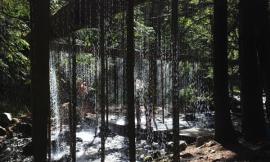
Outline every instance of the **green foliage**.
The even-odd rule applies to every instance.
[[[8,52],[14,52],[21,51],[27,49],[29,49],[29,45],[25,38],[26,36],[29,32],[29,18],[30,20],[29,13],[29,6],[27,1],[25,0],[20,1],[12,0],[2,0],[2,6],[0,9],[0,29],[2,30],[0,33],[0,49],[3,53],[3,51]]]
[[[18,107],[21,111],[25,107],[29,106],[30,78],[30,71],[29,50],[29,44],[27,38],[27,36],[30,30],[30,18],[29,14],[30,10],[29,5],[27,0],[1,0],[0,3],[0,74],[1,78],[0,82],[1,86],[0,89],[1,93],[0,98],[1,101],[0,104],[3,109],[13,109]]]
[[[86,65],[89,64],[87,65],[94,64],[95,60],[95,59],[94,55],[86,53],[79,53],[76,58],[77,64],[84,65]]]
[[[5,72],[9,79],[20,82],[24,83],[23,82],[27,83],[29,80],[30,68],[29,64],[30,65],[29,59],[24,56],[24,55],[20,53],[16,53],[14,54],[7,54],[3,61],[2,59],[3,66],[5,70],[6,71],[2,71]]]

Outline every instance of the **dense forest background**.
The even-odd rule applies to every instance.
[[[2,0],[0,14],[1,28],[1,41],[0,45],[1,51],[1,100],[1,111],[11,109],[16,112],[29,110],[30,98],[30,56],[29,52],[30,30],[29,2],[25,0],[19,2],[11,0]],[[179,3],[180,16],[179,21],[181,40],[180,41],[181,45],[180,52],[183,57],[187,59],[183,63],[183,68],[179,68],[182,72],[191,70],[192,62],[196,61],[201,62],[199,69],[201,76],[210,89],[208,94],[203,97],[212,102],[213,73],[212,58],[212,52],[213,40],[212,36],[213,16],[213,2],[208,0],[193,0]],[[238,1],[228,1],[228,33],[229,85],[230,96],[236,95],[240,95],[239,72],[239,29],[238,18],[239,20]],[[135,50],[138,51],[142,48],[138,42],[143,38],[147,37],[150,41],[154,42],[155,38],[154,29],[151,23],[144,23],[142,7],[137,7],[135,10],[135,35],[136,43]],[[169,12],[169,8],[165,8],[163,17],[161,18],[160,27],[162,30],[162,36],[169,37],[170,32],[168,23],[171,19],[165,14]],[[88,38],[91,33],[87,35],[83,31],[77,33],[79,38],[87,45],[94,44],[98,39],[92,30],[93,37]],[[116,41],[121,37],[121,33],[111,31],[108,37],[112,38],[110,44],[111,47],[117,47],[120,43]],[[181,92],[185,97],[191,99],[196,90],[193,85],[187,85]],[[64,1],[51,1],[51,14],[57,12],[66,2]],[[165,46],[169,46],[171,42],[167,42]],[[116,17],[115,23],[119,22]],[[80,61],[88,60],[81,58]],[[186,102],[193,102],[192,99]]]
[[[90,158],[100,158],[102,162],[111,155],[106,155],[106,143],[111,138],[117,137],[119,141],[129,141],[120,146],[128,152],[123,158],[132,162],[138,159],[145,159],[149,153],[152,159],[159,150],[157,159],[161,158],[161,148],[166,158],[176,161],[190,154],[183,150],[193,150],[215,146],[227,147],[238,154],[232,158],[246,159],[241,153],[257,151],[250,156],[269,159],[267,152],[269,148],[270,95],[269,18],[269,0],[250,1],[240,0],[157,0],[148,1],[88,0],[63,0],[41,1],[23,0],[18,2],[14,0],[0,0],[0,132],[1,147],[5,138],[10,139],[5,145],[12,144],[13,136],[23,135],[33,138],[25,139],[32,149],[26,157],[30,155],[38,161],[43,161],[48,158],[53,159],[59,155],[76,162],[78,149],[92,149],[83,138],[77,138],[77,134],[84,133],[100,140],[96,153],[78,157],[82,161]],[[152,152],[144,152],[148,146],[152,148]],[[194,130],[203,135],[193,135]],[[121,119],[123,125],[116,123]],[[15,120],[9,113],[15,114]],[[0,158],[3,152],[0,146]],[[137,147],[142,151],[136,153]],[[151,142],[157,142],[154,147]],[[160,124],[165,128],[159,129]],[[186,136],[185,131],[190,132]],[[146,157],[137,156],[141,154]]]

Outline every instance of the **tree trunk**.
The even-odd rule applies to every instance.
[[[214,0],[214,27],[213,31],[214,41],[214,92],[215,114],[215,139],[222,143],[227,143],[234,142],[235,137],[230,114],[229,102],[228,81],[228,70],[227,37],[227,0]]]
[[[71,120],[71,124],[70,133],[71,131],[70,149],[72,162],[75,162],[76,160],[76,136],[77,114],[76,110],[77,104],[77,89],[76,85],[77,73],[76,53],[75,47],[76,43],[75,41],[75,37],[73,37],[72,40],[73,51],[72,52],[72,60],[71,58],[72,64],[72,92],[71,96],[72,98],[71,117],[73,117],[69,120]]]
[[[99,53],[100,59],[100,66],[101,71],[100,78],[100,98],[99,103],[101,111],[101,125],[100,129],[101,139],[101,162],[104,162],[105,160],[105,105],[106,107],[105,102],[105,40],[104,21],[104,9],[105,5],[104,4],[104,0],[100,0],[100,4],[99,8],[100,14],[100,20],[99,24],[100,34],[99,43],[100,49]]]
[[[108,61],[108,57],[106,57],[105,62],[105,82],[106,80],[105,86],[106,84],[105,88],[107,89],[105,89],[106,95],[105,93],[106,97],[106,107],[105,105],[106,109],[106,129],[108,129],[109,117],[109,86],[108,88],[109,84],[108,86],[109,82],[109,74],[108,70],[109,72]]]
[[[117,64],[118,62],[115,56],[113,56],[113,62],[114,66],[113,67],[114,85],[114,102],[115,106],[118,106],[118,72],[117,74],[118,68]]]
[[[179,41],[178,34],[178,15],[179,17],[178,8],[178,0],[172,0],[171,7],[172,11],[171,24],[172,54],[173,61],[172,64],[172,84],[173,88],[172,91],[172,98],[173,118],[173,140],[174,144],[173,155],[173,161],[176,162],[180,161],[180,152],[179,139],[180,141],[179,132],[180,134],[179,127],[179,109],[180,101],[179,90],[180,92],[179,83],[179,58],[178,39]]]
[[[126,21],[127,27],[127,52],[126,73],[126,77],[127,77],[126,81],[128,89],[127,90],[127,107],[128,127],[129,148],[129,154],[130,162],[135,162],[136,160],[136,155],[135,134],[135,117],[134,96],[134,66],[135,58],[134,53],[135,55],[134,44],[134,0],[130,0],[128,1],[127,2],[127,17]]]
[[[269,40],[270,34],[269,28],[268,11],[267,12],[268,1],[266,0],[258,0],[257,2],[256,0],[256,4],[257,10],[256,8],[257,20],[257,32],[258,30],[257,37],[257,45],[260,63],[260,67],[262,71],[263,86],[266,97],[266,103],[265,103],[267,114],[268,121],[270,121],[270,74],[269,76],[270,70],[270,58],[269,54],[270,50],[269,51],[270,44]]]
[[[49,28],[49,1],[42,0],[44,1],[31,1],[31,9],[30,13],[31,17],[31,29],[32,33],[31,38],[31,93],[32,99],[31,103],[33,124],[33,153],[35,161],[45,162],[47,157],[47,150],[48,138],[47,134],[48,126],[48,118],[50,106],[50,102],[49,79]]]
[[[258,68],[258,60],[257,55],[255,35],[254,31],[256,31],[255,26],[256,19],[255,15],[256,9],[254,6],[254,2],[252,1],[241,0],[240,3],[240,69],[241,91],[241,104],[243,111],[242,130],[244,135],[247,140],[256,140],[264,137],[265,133],[265,123],[262,102],[262,94],[260,86],[258,83],[260,82]]]

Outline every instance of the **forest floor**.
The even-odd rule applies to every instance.
[[[181,141],[181,151],[180,153],[181,161],[200,162],[221,162],[225,161],[238,162],[270,162],[270,141],[263,141],[252,144],[244,141],[245,140],[239,140],[239,144],[235,145],[227,146],[226,147],[221,145],[210,137],[204,138],[196,136],[192,136],[193,141],[189,141],[185,139],[180,138],[186,141]],[[31,141],[31,119],[29,115],[11,119],[12,123],[7,129],[6,135],[0,137],[0,162],[12,162],[16,161],[29,162],[33,161]],[[164,140],[162,143],[154,142],[151,145],[144,140],[138,140],[136,144],[137,152],[137,158],[139,162],[170,162],[172,159],[172,142]],[[82,130],[77,133],[77,144],[78,150],[77,155],[80,162],[92,161],[96,162],[100,161],[100,140],[99,136],[95,136],[95,130],[93,127],[90,131]],[[112,133],[106,140],[106,159],[110,159],[111,162],[123,162],[128,161],[127,150],[128,150],[127,139],[123,136]],[[64,156],[56,162],[65,161],[64,151],[61,156]],[[195,131],[199,129],[192,127],[192,129],[185,129],[189,131]],[[67,146],[63,146],[63,150],[69,150],[64,148]],[[182,134],[185,130],[181,130]]]
[[[196,143],[188,145],[186,149],[180,153],[181,161],[198,162],[253,162],[269,162],[270,160],[270,143],[266,141],[254,144],[252,144],[242,141],[238,142],[240,143],[228,146],[223,146],[217,142],[213,140],[209,140],[209,141],[200,146],[196,146]]]

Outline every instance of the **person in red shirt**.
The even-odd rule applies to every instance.
[[[84,114],[83,110],[84,111],[86,107],[86,97],[88,93],[88,90],[86,82],[82,82],[80,85],[79,90],[79,95],[81,102],[81,109],[80,107],[81,113],[80,111],[81,115],[85,115]]]

